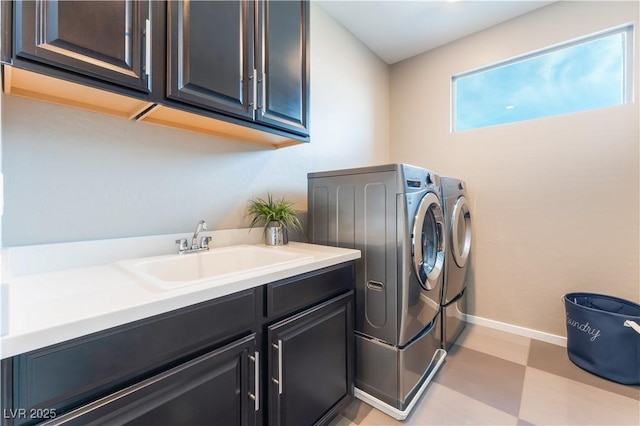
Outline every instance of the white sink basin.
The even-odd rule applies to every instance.
[[[130,260],[118,262],[119,265],[148,282],[159,286],[165,289],[172,289],[200,283],[222,281],[228,278],[266,270],[304,261],[314,257],[308,255],[284,251],[278,247],[265,247],[246,245],[217,248],[207,251],[180,255],[179,254]]]

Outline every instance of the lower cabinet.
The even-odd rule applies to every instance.
[[[270,378],[269,389],[269,425],[311,425],[328,421],[347,403],[351,401],[353,393],[353,373],[352,364],[353,354],[352,291],[292,317],[274,324],[268,327],[267,340],[269,347],[268,369]]]
[[[353,301],[354,263],[349,262],[275,282],[78,338],[2,360],[1,426],[56,425],[247,425],[290,425],[301,426],[326,424],[353,400]]]
[[[256,364],[257,357],[255,333],[252,335],[216,350],[80,408],[44,424],[75,425],[99,424],[158,425],[255,425],[257,418],[255,391],[259,383],[255,381],[259,368]]]
[[[222,297],[56,344],[2,360],[3,379],[2,402],[2,426],[23,426],[36,424],[45,420],[57,420],[65,414],[98,400],[108,398],[124,389],[129,388],[177,367],[186,365],[204,355],[217,353],[221,348],[255,333],[258,314],[255,308],[260,295],[259,289],[250,289]]]

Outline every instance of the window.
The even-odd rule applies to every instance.
[[[568,113],[607,107],[631,102],[633,66],[632,53],[633,26],[626,26],[533,53],[452,77],[453,93],[453,131],[460,131]]]

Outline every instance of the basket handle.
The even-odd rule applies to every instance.
[[[636,332],[640,334],[640,325],[633,321],[629,320],[625,320],[624,325],[625,327],[629,327],[633,328]]]

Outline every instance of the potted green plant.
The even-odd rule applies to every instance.
[[[248,210],[248,215],[252,217],[250,228],[252,228],[258,224],[263,222],[265,241],[267,245],[280,245],[288,243],[288,228],[300,232],[302,231],[302,227],[293,206],[293,202],[287,200],[283,197],[279,200],[274,200],[272,195],[268,193],[267,199],[257,198],[250,200]]]

